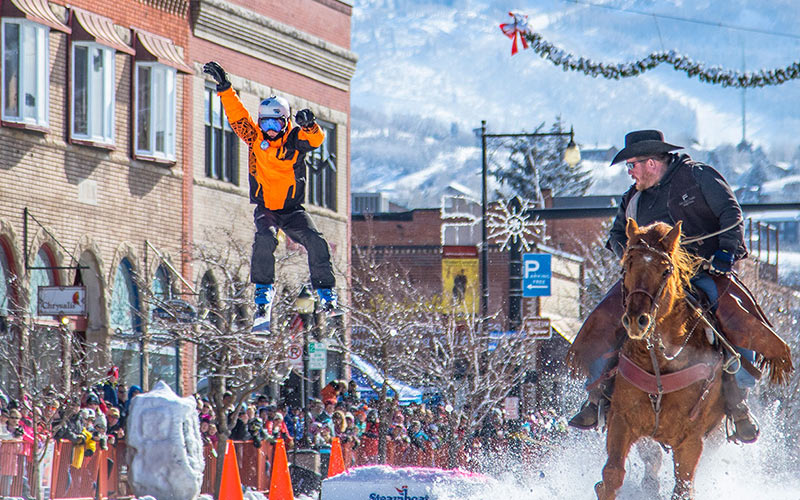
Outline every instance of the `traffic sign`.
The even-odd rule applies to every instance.
[[[528,338],[539,339],[550,339],[552,335],[551,322],[551,318],[533,317],[523,319],[522,329]]]
[[[289,346],[287,353],[288,363],[290,367],[296,369],[302,373],[303,367],[303,347],[301,343],[297,342],[292,342]]]
[[[327,367],[327,345],[323,342],[308,342],[309,362],[309,370],[325,370]]]
[[[551,280],[552,276],[551,265],[551,254],[539,254],[527,253],[523,255],[523,268],[522,279],[523,297],[551,296]]]

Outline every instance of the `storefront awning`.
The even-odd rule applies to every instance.
[[[368,381],[371,381],[374,386],[382,386],[384,382],[384,378],[375,367],[357,355],[351,353],[350,356],[352,364],[352,379],[356,381],[358,391],[363,399],[372,399],[378,396],[372,389]],[[389,388],[386,393],[393,397],[396,390],[399,395],[399,399],[401,403],[422,402],[422,391],[395,380],[390,377],[387,380]]]
[[[180,50],[170,39],[136,29],[136,55],[137,59],[153,60],[165,65],[175,68],[179,71],[185,73],[193,73],[192,69],[183,61],[183,57]]]
[[[54,13],[51,9],[47,0],[3,0],[2,17],[22,17],[37,23],[45,25],[62,32],[70,34],[72,30],[60,19]]]
[[[575,338],[582,325],[582,321],[578,318],[566,317],[552,314],[548,314],[553,328],[557,333],[571,344]]]
[[[129,46],[117,32],[111,19],[97,14],[73,7],[72,10],[75,21],[72,26],[73,30],[73,39],[78,40],[90,40],[115,49],[121,52],[131,55],[135,54],[133,47]]]

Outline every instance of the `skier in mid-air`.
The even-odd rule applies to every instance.
[[[304,162],[305,155],[321,145],[325,136],[310,109],[299,110],[295,116],[296,127],[292,126],[289,103],[283,97],[271,96],[261,102],[258,111],[258,122],[254,121],[239,99],[222,67],[214,61],[205,64],[203,68],[217,83],[217,91],[233,131],[247,144],[249,149],[248,160],[251,203],[255,204],[254,217],[256,229],[251,260],[251,280],[255,285],[255,311],[252,331],[256,333],[269,333],[271,309],[275,293],[274,285],[275,265],[274,252],[278,243],[276,234],[279,229],[306,249],[312,287],[316,290],[322,309],[332,315],[340,314],[328,244],[316,227],[302,205],[305,195],[306,166]]]

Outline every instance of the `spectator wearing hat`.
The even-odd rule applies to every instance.
[[[131,385],[127,393],[127,397],[124,404],[124,410],[125,411],[121,410],[124,419],[129,414],[131,401],[137,395],[142,393],[143,391],[141,387],[137,385]]]
[[[103,399],[111,406],[118,406],[119,403],[117,390],[117,386],[119,379],[119,369],[117,366],[113,366],[108,370],[106,379],[102,386],[103,394]]]
[[[308,407],[307,411],[312,416],[312,420],[316,420],[317,416],[324,410],[324,405],[321,399],[315,398],[310,398],[308,403]]]
[[[111,407],[107,416],[108,426],[107,432],[109,439],[109,443],[114,444],[125,438],[125,430],[120,417],[120,413],[119,408]]]
[[[335,410],[335,406],[336,402],[334,399],[329,399],[324,402],[323,411],[318,414],[315,420],[319,422],[330,426],[332,432],[334,430],[332,425],[330,424],[332,416]]]
[[[294,440],[292,436],[289,432],[284,420],[284,417],[282,413],[276,411],[273,417],[271,429],[271,435],[273,439],[283,439],[286,446],[291,448],[294,444]]]
[[[365,432],[366,428],[366,420],[367,414],[363,407],[356,410],[354,414],[355,420],[355,425],[358,430],[358,435],[359,437]]]

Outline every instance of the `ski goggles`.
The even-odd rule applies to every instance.
[[[284,129],[287,121],[283,118],[264,117],[259,119],[259,126],[262,132],[266,132],[270,131],[279,132]]]

